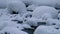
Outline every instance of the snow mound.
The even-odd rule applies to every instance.
[[[4,28],[1,32],[4,34],[6,33],[15,34],[29,34],[23,31],[20,31],[19,29],[12,27],[8,27]]]
[[[57,31],[54,27],[50,26],[40,26],[35,30],[34,34],[55,34],[56,30]]]
[[[11,13],[12,12],[17,12],[21,15],[22,15],[27,12],[26,8],[24,3],[20,1],[13,1],[8,3],[8,7],[7,7],[9,12]]]
[[[54,18],[57,18],[58,14],[58,12],[55,8],[46,6],[42,6],[38,7],[33,11],[32,16],[38,18],[42,18],[40,17],[44,15],[43,14],[47,13],[51,15],[53,19]]]
[[[57,2],[56,0],[30,0],[31,2],[31,4],[42,6],[48,6],[55,7]]]

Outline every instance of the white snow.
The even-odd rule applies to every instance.
[[[0,34],[60,34],[60,0],[0,0]]]
[[[0,9],[3,8],[3,9],[7,7],[7,0],[0,0]]]
[[[38,19],[33,17],[31,18],[26,18],[26,21],[23,23],[28,24],[31,26],[36,26],[41,25],[38,23],[42,22],[41,23],[46,21],[42,19]]]
[[[47,20],[48,18],[52,18],[52,15],[48,13],[43,14],[41,17],[43,20]]]
[[[27,12],[26,8],[24,3],[20,1],[13,1],[8,3],[8,7],[7,7],[9,12],[10,12],[14,11],[20,13],[18,14],[22,15]]]
[[[34,10],[39,6],[33,5],[29,5],[27,8],[27,10]]]
[[[38,22],[37,19],[33,18],[28,18],[25,20],[28,20],[24,23],[31,25],[29,26],[37,26],[38,25],[37,22]]]
[[[56,30],[57,31],[54,27],[50,26],[40,26],[35,30],[34,34],[55,34]]]
[[[60,21],[57,19],[53,19],[49,18],[51,19],[47,19],[46,24],[49,25],[60,25]]]
[[[58,14],[58,12],[55,8],[46,6],[41,6],[37,8],[33,11],[32,16],[37,18],[41,18],[42,15],[46,13],[49,13],[52,17],[53,18],[57,18]]]
[[[7,32],[5,33],[16,34],[29,34],[23,31],[20,31],[19,29],[12,27],[7,27],[3,29],[2,32],[3,33]]]
[[[57,2],[55,1],[57,0],[30,0],[31,2],[31,4],[42,6],[50,6],[55,7]]]

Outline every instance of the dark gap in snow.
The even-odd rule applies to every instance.
[[[28,15],[30,16],[25,16],[25,18],[26,18],[30,17],[31,19],[32,15]]]
[[[55,28],[58,30],[60,28]]]
[[[30,15],[30,19],[32,16],[33,15]]]
[[[27,18],[27,16],[24,17]]]
[[[7,32],[4,33],[7,34]]]
[[[54,25],[56,25],[56,23],[51,24]]]
[[[56,8],[54,9],[60,10],[60,8]]]
[[[30,34],[34,34],[33,33],[35,29],[31,29],[27,28],[28,29],[24,28],[26,29],[21,30],[24,31]]]
[[[25,23],[27,20],[24,20]]]
[[[23,23],[23,21],[19,21],[16,23],[21,24]]]
[[[29,5],[26,5],[27,8]]]
[[[46,25],[46,22],[38,22],[38,26],[41,25]]]
[[[18,25],[17,28],[19,28]]]
[[[18,12],[12,11],[11,14],[18,14]]]
[[[19,21],[17,20],[11,20],[14,21]]]
[[[34,11],[32,10],[26,10],[32,12]]]
[[[59,18],[58,19],[59,21]]]
[[[5,32],[5,34],[11,34],[6,32]]]
[[[30,26],[35,29],[38,27],[36,26]]]
[[[60,12],[60,11],[58,11],[58,15]]]

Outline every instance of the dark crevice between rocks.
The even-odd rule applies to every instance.
[[[58,19],[59,21],[59,18]]]
[[[35,29],[39,26],[30,26]]]
[[[26,10],[32,12],[34,11],[32,10]]]
[[[46,25],[46,22],[38,22],[38,26],[41,25]]]
[[[30,15],[30,19],[32,16],[33,15]]]
[[[17,21],[17,24],[22,24],[23,22],[24,21],[15,20],[11,20],[13,21]]]
[[[54,25],[56,25],[56,23],[51,24]]]
[[[60,28],[55,28],[58,30]]]
[[[16,23],[21,24],[23,23],[23,21],[19,21]]]
[[[5,32],[5,34],[11,34],[6,32]]]
[[[5,34],[8,34],[6,31]]]
[[[55,9],[59,10],[60,8],[56,8],[55,6]]]
[[[28,33],[29,34],[33,34],[33,33],[35,29],[30,29],[29,28],[21,30],[24,31]]]
[[[26,20],[25,18],[24,22],[28,21]]]
[[[17,20],[11,20],[14,21],[19,21]]]
[[[29,5],[26,5],[27,8]]]
[[[30,16],[25,16],[25,18],[26,18],[30,17],[31,19],[32,15],[28,15]]]
[[[18,14],[18,12],[12,11],[11,14]]]
[[[30,26],[35,29],[27,28],[26,28],[21,31],[24,31],[28,33],[29,34],[33,34],[35,30],[38,26]]]

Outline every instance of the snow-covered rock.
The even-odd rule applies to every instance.
[[[6,8],[7,6],[7,0],[0,0],[0,10],[2,8]]]
[[[3,9],[0,9],[0,14],[8,14],[8,12],[7,8]]]
[[[58,14],[58,12],[55,8],[46,6],[39,6],[41,7],[37,7],[34,11],[33,10],[32,17],[41,18],[43,15],[44,14],[48,13],[48,15],[46,16],[51,15],[53,19],[54,18],[57,18]]]
[[[37,23],[37,19],[33,18],[27,18],[25,22],[25,23],[30,25],[31,26],[37,26],[38,24]]]
[[[56,33],[56,34],[60,34],[60,28]]]
[[[60,25],[60,21],[57,19],[50,19],[52,18],[48,19],[47,18],[46,23],[48,25]]]
[[[27,11],[28,10],[32,11],[36,9],[36,7],[39,7],[35,5],[30,5],[27,7]]]
[[[13,2],[9,2],[7,7],[9,12],[10,12],[10,13],[14,11],[14,12],[18,12],[21,16],[22,15],[27,12],[26,7],[24,3],[20,1],[11,1]]]
[[[14,21],[15,20],[19,20],[20,21],[21,20],[22,21],[24,17],[20,16],[20,14],[19,14],[15,15]]]
[[[60,10],[60,0],[57,0],[56,7],[57,8],[59,8]]]
[[[55,34],[57,31],[58,30],[51,26],[40,26],[38,27],[37,28],[34,33],[35,34]]]
[[[0,20],[6,21],[11,20],[15,19],[14,18],[14,16],[10,16],[7,14],[8,15],[4,14],[1,16],[0,15]]]
[[[31,18],[32,16],[32,12],[28,12],[24,14],[23,17],[26,18]]]
[[[8,33],[13,34],[29,34],[25,32],[13,27],[7,27],[3,29],[0,33],[5,34],[5,33],[8,34]]]
[[[31,26],[27,24],[22,24],[22,27],[25,28],[31,28]]]
[[[7,25],[8,24],[4,21],[0,20],[0,30],[4,29]]]
[[[30,0],[21,0],[25,5],[29,5],[30,4]]]
[[[19,0],[0,0],[0,9],[8,8],[7,7],[8,3],[14,1],[21,1]]]
[[[26,21],[24,23],[29,25],[32,26],[37,26],[41,24],[43,23],[41,22],[45,22],[45,20],[39,19],[33,17],[31,18],[26,18]]]
[[[42,6],[50,6],[55,7],[57,2],[56,0],[30,0],[31,2],[31,4]]]
[[[60,6],[60,0],[0,0],[0,34],[26,34],[30,33],[29,34],[33,32],[33,34],[60,34],[60,8],[59,10]],[[56,9],[57,9],[57,10],[56,11]],[[36,30],[35,31],[35,29],[36,29]],[[29,33],[27,33],[27,32],[28,32]]]
[[[52,18],[52,15],[48,13],[46,13],[42,15],[41,18],[41,19],[46,20],[49,18]]]

